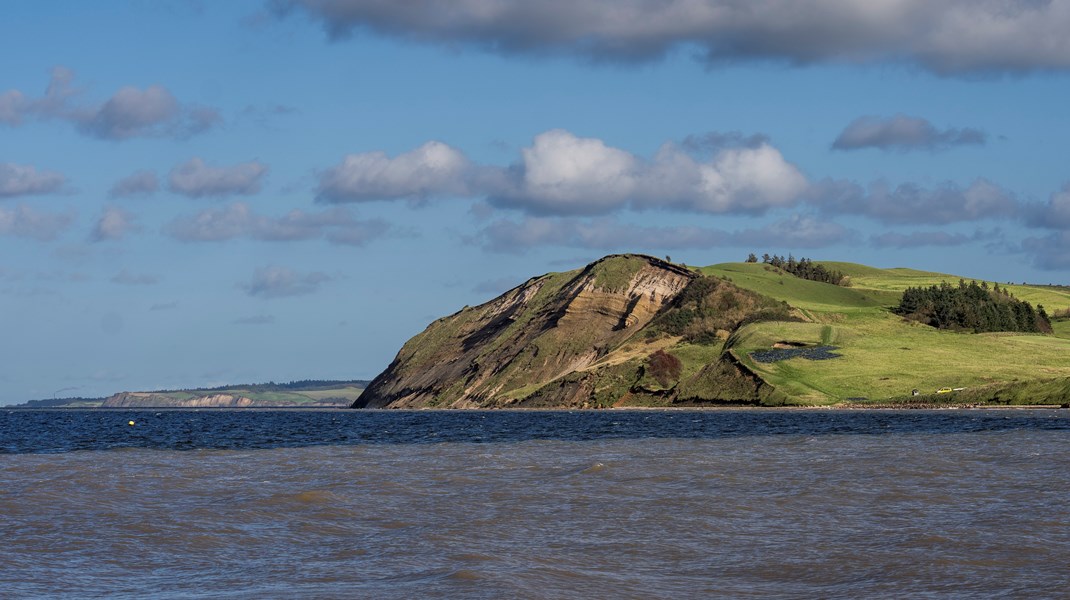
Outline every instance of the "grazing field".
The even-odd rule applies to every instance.
[[[905,269],[879,269],[846,263],[821,263],[851,276],[851,287],[842,287],[802,280],[756,264],[730,264],[707,267],[704,272],[730,278],[737,285],[767,294],[802,309],[812,323],[764,322],[745,326],[735,337],[730,350],[744,364],[799,404],[822,404],[909,396],[914,389],[928,395],[946,387],[974,389],[1008,383],[1070,378],[1070,321],[1055,322],[1056,336],[999,333],[975,334],[939,330],[903,319],[890,311],[906,287],[958,282],[960,277]],[[833,345],[841,358],[814,361],[801,358],[765,363],[755,360],[750,353],[801,345],[810,346]],[[1017,297],[1058,307],[1070,304],[1070,294],[1066,290],[1043,286],[1009,286]],[[1027,402],[1029,398],[1016,398],[1015,402]]]

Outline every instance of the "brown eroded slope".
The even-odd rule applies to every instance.
[[[386,371],[374,379],[354,406],[362,408],[451,407],[457,408],[505,405],[522,398],[522,390],[586,369],[614,350],[647,324],[697,276],[690,270],[653,257],[634,255],[608,256],[578,271],[548,274],[532,279],[489,302],[435,321],[423,332],[406,343]]]

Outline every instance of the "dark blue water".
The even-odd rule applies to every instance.
[[[532,440],[559,440],[578,441],[651,438],[714,439],[737,436],[938,434],[990,432],[1012,430],[1070,430],[1070,411],[987,410],[957,411],[766,410],[596,411],[375,411],[210,409],[206,410],[9,410],[0,412],[0,453],[47,453],[125,448],[143,448],[165,450],[220,449],[262,449],[330,445],[458,443],[505,443]]]
[[[0,599],[507,598],[1070,598],[1070,410],[839,411],[785,410],[518,412],[263,411],[249,409],[185,411],[0,411]]]

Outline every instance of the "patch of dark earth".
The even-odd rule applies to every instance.
[[[756,351],[749,354],[755,360],[762,363],[772,363],[799,357],[811,360],[827,360],[841,357],[842,355],[834,352],[839,347],[833,346],[817,346],[819,347],[774,349],[763,351]]]

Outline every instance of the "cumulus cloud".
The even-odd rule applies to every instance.
[[[250,282],[243,283],[238,286],[251,296],[266,298],[276,298],[310,294],[318,290],[323,283],[331,281],[331,277],[321,272],[303,273],[279,266],[268,266],[256,269]]]
[[[705,213],[737,213],[760,214],[771,208],[791,206],[806,189],[807,179],[763,138],[756,138],[754,143],[720,145],[717,149],[705,144],[713,153],[709,160],[698,160],[682,145],[666,142],[652,159],[647,160],[593,138],[581,138],[565,130],[552,130],[536,136],[532,146],[522,150],[522,162],[510,168],[496,190],[492,189],[491,203],[501,207],[518,208],[537,215],[585,215],[606,214],[627,206],[638,209],[666,207]],[[693,140],[691,146],[701,145]]]
[[[109,280],[113,283],[124,285],[153,285],[158,283],[158,278],[148,274],[135,274],[123,269]]]
[[[571,218],[528,217],[519,221],[497,220],[484,228],[471,240],[494,252],[521,253],[533,247],[546,246],[571,247],[603,251],[621,249],[671,250],[721,247],[786,246],[801,248],[817,248],[853,241],[856,237],[853,232],[836,223],[819,220],[811,216],[794,215],[787,219],[756,228],[729,231],[691,226],[646,226],[623,223],[614,218],[604,217],[591,219]]]
[[[1032,204],[1025,209],[1027,226],[1064,230],[1070,230],[1070,182],[1063,186],[1061,190],[1052,194],[1046,204]]]
[[[15,127],[30,119],[57,119],[71,123],[83,134],[101,139],[122,140],[137,137],[173,137],[182,138],[208,130],[222,122],[219,112],[215,108],[181,103],[169,90],[158,84],[143,88],[124,86],[102,103],[78,102],[85,92],[73,87],[74,73],[70,69],[58,67],[53,69],[51,79],[44,95],[40,97],[31,97],[19,90],[10,90],[0,95],[0,122]]]
[[[90,235],[91,241],[98,242],[121,239],[131,232],[140,231],[140,227],[136,224],[134,217],[127,212],[117,207],[106,207],[94,227]]]
[[[191,197],[242,195],[251,195],[260,191],[260,180],[268,172],[268,167],[260,162],[253,161],[226,167],[218,167],[207,165],[200,157],[194,157],[184,163],[175,166],[170,172],[168,180],[170,191]]]
[[[348,155],[337,165],[321,173],[317,199],[328,202],[355,202],[403,198],[421,200],[435,196],[459,195],[464,196],[470,193],[467,179],[472,175],[472,166],[463,153],[441,142],[429,141],[418,148],[392,158],[380,151]]]
[[[755,61],[772,61],[798,65],[826,63],[866,64],[881,63],[913,63],[940,74],[1064,70],[1070,67],[1070,4],[1064,0],[900,0],[877,2],[842,0],[615,0],[517,2],[509,0],[467,0],[446,5],[430,0],[388,4],[377,0],[274,0],[278,13],[302,12],[319,22],[333,40],[364,32],[451,46],[462,44],[504,54],[573,55],[588,59],[631,62],[658,59],[673,51],[692,51],[709,65]]]
[[[522,163],[511,170],[508,184],[495,195],[494,203],[542,214],[595,214],[611,212],[625,204],[637,194],[641,178],[642,160],[626,151],[608,146],[601,140],[593,138],[581,138],[563,130],[551,130],[536,136],[533,145],[522,150]]]
[[[852,182],[826,180],[813,185],[807,193],[807,202],[830,214],[865,216],[884,223],[944,225],[948,223],[1017,216],[1020,207],[1010,192],[985,179],[978,179],[965,188],[953,183],[947,183],[928,189],[912,183],[905,183],[893,188],[885,182],[872,183],[867,190]]]
[[[20,204],[13,209],[0,208],[0,235],[7,235],[35,239],[41,241],[49,241],[54,239],[71,225],[74,219],[73,213],[49,213],[39,212],[24,204]]]
[[[296,209],[280,217],[272,217],[256,214],[247,204],[238,202],[223,208],[204,210],[190,217],[181,217],[172,221],[165,229],[169,235],[181,241],[190,242],[222,241],[243,238],[265,241],[294,241],[324,238],[333,243],[360,246],[387,233],[390,228],[385,222],[376,220],[358,221],[351,212],[340,207],[316,213]]]
[[[413,151],[391,158],[380,152],[351,155],[321,175],[318,198],[331,202],[363,201],[381,199],[423,199],[439,196],[482,197],[494,206],[517,209],[539,216],[608,214],[624,208],[673,208],[698,212],[760,214],[772,208],[791,206],[807,188],[807,179],[762,136],[744,138],[736,134],[695,138],[685,144],[667,143],[649,160],[594,138],[580,137],[558,128],[536,135],[531,146],[522,149],[519,162],[506,168],[472,164],[461,152],[439,142],[430,142]],[[699,160],[688,151],[689,147],[710,155]]]
[[[59,173],[48,171],[39,171],[33,166],[8,163],[0,163],[0,198],[6,197],[41,194],[45,194],[57,191],[65,184],[65,177]]]
[[[913,150],[943,150],[953,146],[986,144],[987,136],[983,131],[972,128],[951,128],[940,130],[925,118],[913,117],[900,114],[889,118],[883,118],[872,116],[863,116],[850,123],[832,144],[834,150],[854,150],[866,148],[875,148],[886,150],[908,151]]]
[[[159,190],[159,180],[154,172],[144,170],[140,170],[116,182],[110,190],[109,194],[113,197],[138,196],[144,196],[154,193]]]

